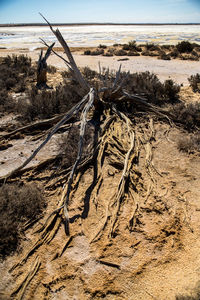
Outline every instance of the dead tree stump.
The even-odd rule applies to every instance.
[[[49,46],[43,58],[43,50],[41,50],[41,51],[38,62],[37,71],[37,82],[36,87],[39,88],[49,88],[49,86],[47,84],[47,62],[46,62],[51,53],[52,49],[55,44],[54,42],[51,46]]]

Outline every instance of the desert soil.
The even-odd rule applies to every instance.
[[[116,192],[122,172],[120,163],[129,147],[127,131],[123,124],[119,121],[112,125],[109,134],[114,135],[121,141],[118,145],[109,144],[99,174],[101,181],[99,185],[95,185],[95,165],[91,164],[86,168],[78,172],[74,181],[74,188],[69,205],[70,227],[70,237],[66,236],[62,222],[54,238],[48,243],[44,243],[34,250],[29,257],[11,272],[8,271],[15,264],[21,261],[41,235],[36,231],[54,209],[58,207],[65,181],[65,175],[55,177],[56,168],[24,172],[20,179],[25,183],[31,180],[46,187],[45,194],[48,202],[48,206],[42,219],[25,233],[19,252],[8,258],[0,265],[1,273],[0,294],[2,299],[10,299],[11,293],[13,299],[20,299],[18,289],[37,260],[40,262],[37,272],[26,287],[21,299],[49,299],[53,300],[105,299],[112,300],[116,299],[145,300],[157,299],[162,300],[175,300],[177,295],[194,295],[200,279],[200,176],[200,156],[195,153],[189,155],[178,150],[177,141],[184,137],[187,133],[162,121],[150,117],[143,123],[133,128],[143,139],[139,162],[133,166],[131,173],[132,187],[126,192],[117,217],[114,235],[111,234],[115,207]],[[181,90],[181,96],[184,101],[200,100],[199,95],[194,94],[188,86],[187,77],[199,71],[200,62],[165,61],[143,58],[131,58],[123,63],[124,70],[129,68],[133,71],[154,71],[162,79],[171,78],[186,85]],[[13,166],[22,162],[42,139],[38,132],[36,136],[24,135],[9,140],[10,147],[1,151],[1,176],[10,171]],[[104,66],[117,69],[120,63],[116,58],[96,57],[90,58],[79,55],[74,56],[79,65],[97,68],[99,59]],[[54,138],[40,154],[33,163],[38,162],[57,153],[56,139],[61,135],[57,134]],[[4,134],[15,121],[14,116],[7,116],[1,119],[1,129]],[[49,62],[54,65],[64,68],[54,55]],[[37,53],[30,53],[33,59],[37,59]]]

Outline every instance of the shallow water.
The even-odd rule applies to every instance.
[[[160,44],[175,44],[179,41],[184,40],[188,40],[191,42],[195,42],[200,44],[200,25],[87,25],[83,26],[60,26],[59,29],[70,46],[97,46],[100,44],[112,45],[114,43],[125,43],[131,40],[135,40],[139,43],[153,42]],[[0,47],[13,48],[28,48],[29,50],[33,50],[42,45],[40,38],[44,39],[48,43],[56,42],[56,39],[50,30],[48,26],[23,26],[21,27],[0,27]]]

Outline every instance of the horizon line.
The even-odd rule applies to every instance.
[[[163,23],[155,22],[157,23],[149,22],[145,22],[130,23],[119,22],[121,23],[115,22],[77,22],[69,23],[57,22],[55,23],[51,23],[52,26],[73,26],[100,25],[142,25],[184,25],[200,25],[200,23],[194,22],[186,22],[182,23],[176,22],[169,22]],[[0,24],[0,27],[6,27],[25,26],[50,26],[48,25],[49,24],[36,22],[37,23],[4,23]]]

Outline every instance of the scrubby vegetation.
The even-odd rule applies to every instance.
[[[1,58],[0,63],[0,111],[6,111],[13,110],[14,108],[14,104],[11,97],[10,98],[10,93],[11,91],[18,92],[24,92],[26,84],[25,83],[30,76],[34,75],[35,70],[34,66],[32,66],[31,62],[31,58],[28,57],[23,55],[11,55],[13,56],[8,55],[8,56]]]
[[[190,154],[191,153],[196,152],[200,152],[200,134],[193,135],[189,136],[185,136],[185,137],[178,140],[178,148],[179,150]]]
[[[62,85],[57,86],[54,90],[38,90],[34,85],[29,89],[27,93],[27,101],[24,101],[24,99],[18,101],[16,108],[22,119],[28,121],[32,121],[38,118],[42,119],[51,117],[56,114],[62,113],[68,110],[76,103],[81,99],[78,93],[77,84],[74,82],[69,82],[65,81]]]
[[[144,95],[147,100],[152,103],[162,105],[166,103],[174,103],[178,101],[179,97],[180,86],[174,83],[173,80],[167,80],[163,83],[161,83],[157,76],[147,71],[147,72],[138,73],[132,74],[130,74],[126,81],[125,86],[125,87],[129,92]]]
[[[145,56],[158,57],[159,59],[166,60],[174,59],[189,60],[198,61],[199,59],[200,45],[186,41],[179,42],[177,45],[158,45],[153,43],[149,43],[138,45],[134,39],[128,43],[124,44],[115,44],[111,47],[104,45],[99,45],[96,50],[85,50],[83,55],[95,55],[114,56],[112,55],[121,56],[141,56],[139,55]],[[109,50],[112,49],[112,51]]]
[[[200,92],[200,74],[198,73],[195,75],[193,75],[188,78],[188,80],[190,84],[190,87],[191,85],[193,91],[196,92]]]
[[[181,53],[191,53],[193,51],[194,47],[195,46],[188,41],[183,41],[179,43],[176,45],[176,47],[180,54]]]
[[[20,241],[20,237],[25,227],[26,222],[30,223],[37,219],[45,206],[45,202],[41,190],[37,185],[33,184],[29,184],[25,186],[20,186],[16,184],[10,184],[12,185],[4,184],[0,189],[0,211],[1,215],[0,222],[0,233],[1,237],[0,244],[0,256],[3,257],[10,254],[17,249]]]
[[[180,102],[170,107],[170,111],[173,115],[177,123],[179,123],[183,125],[186,130],[191,131],[195,130],[200,128],[200,102],[197,102],[186,104],[184,102]]]

